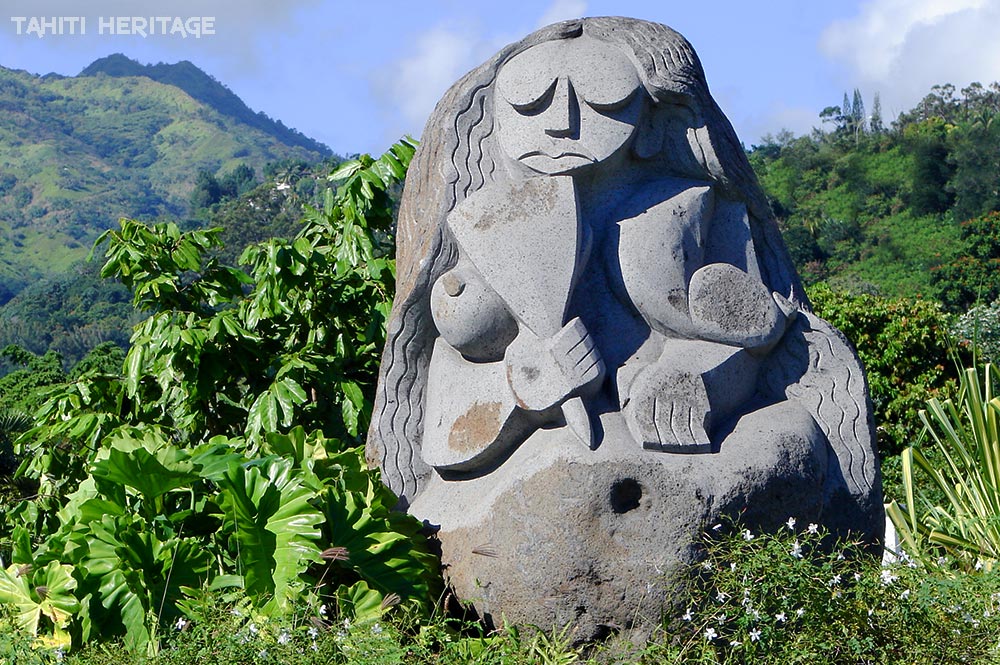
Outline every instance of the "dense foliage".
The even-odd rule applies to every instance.
[[[108,243],[103,275],[120,279],[132,290],[134,305],[151,314],[135,328],[122,375],[102,373],[98,367],[51,391],[32,428],[21,440],[22,474],[34,482],[34,493],[9,513],[5,569],[0,571],[0,603],[16,609],[18,626],[54,645],[66,646],[121,632],[132,651],[155,651],[161,630],[181,618],[196,620],[201,593],[239,587],[258,613],[281,616],[303,599],[317,607],[328,605],[342,618],[371,619],[398,605],[425,612],[435,601],[436,559],[429,554],[413,518],[391,511],[396,499],[366,467],[360,443],[371,407],[376,367],[394,282],[393,263],[385,234],[392,222],[388,189],[404,175],[413,147],[402,142],[377,161],[367,157],[343,166],[330,177],[341,182],[336,194],[329,190],[322,210],[310,209],[301,232],[291,241],[272,240],[249,248],[243,256],[248,272],[222,264],[208,253],[218,242],[219,230],[181,232],[174,224],[145,225],[127,219],[101,238]]]
[[[996,391],[1000,384],[1000,373],[995,366],[988,364],[981,370],[976,367],[968,368],[961,378],[961,389],[953,400],[930,399],[920,416],[928,436],[902,452],[903,492],[898,502],[893,500],[887,510],[910,553],[920,557],[929,565],[937,561],[937,557],[947,554],[963,564],[966,570],[997,567],[1000,551],[1000,402]]]
[[[821,117],[833,127],[797,138],[788,133],[768,138],[750,151],[751,161],[779,219],[792,255],[807,283],[826,280],[836,287],[884,294],[942,298],[948,307],[959,312],[979,297],[990,303],[994,297],[992,279],[979,268],[1000,257],[996,248],[976,244],[982,224],[992,224],[990,214],[1000,210],[1000,197],[997,193],[1000,147],[1000,83],[986,87],[975,83],[957,93],[953,85],[937,86],[912,110],[902,115],[887,129],[873,111],[870,122],[857,90],[853,99],[825,110]],[[963,257],[972,257],[978,263],[970,268]]]
[[[199,171],[205,170],[222,177],[244,163],[259,172],[268,163],[294,158],[317,163],[330,152],[303,145],[302,136],[279,131],[275,122],[261,130],[256,114],[237,113],[198,100],[214,89],[223,97],[233,94],[188,63],[180,76],[156,82],[147,74],[121,78],[105,76],[46,77],[0,68],[0,223],[0,304],[37,279],[57,274],[84,257],[95,237],[123,216],[147,219],[188,216],[190,194]],[[206,94],[193,97],[176,85],[195,79]]]
[[[802,524],[790,517],[786,527],[776,534],[762,534],[721,524],[706,540],[706,558],[692,570],[699,581],[690,592],[684,612],[667,625],[675,639],[647,649],[636,662],[707,663],[879,663],[894,664],[993,663],[1000,655],[996,634],[1000,626],[1000,579],[991,574],[973,574],[956,579],[949,571],[929,571],[905,556],[884,565],[851,543],[832,543],[821,527]]]
[[[261,617],[247,601],[228,601],[213,593],[198,602],[198,621],[176,621],[164,638],[167,646],[153,659],[130,653],[117,644],[88,649],[60,659],[69,665],[253,665],[264,663],[371,665],[545,665],[582,663],[608,665],[791,663],[874,663],[896,665],[959,663],[995,663],[1000,655],[1000,577],[986,572],[955,575],[953,570],[926,569],[906,555],[885,565],[850,542],[833,542],[820,527],[791,520],[775,534],[757,533],[726,524],[710,529],[704,540],[704,558],[690,569],[697,583],[677,601],[679,609],[665,616],[661,631],[639,644],[624,633],[596,646],[573,648],[574,628],[507,627],[489,634],[439,616],[422,620],[418,627],[399,614],[376,622],[340,621],[332,623],[308,607],[287,617]],[[27,665],[41,665],[60,661],[56,652],[33,650],[19,634],[0,632],[0,653]]]

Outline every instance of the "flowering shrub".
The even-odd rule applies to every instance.
[[[1000,362],[1000,300],[989,304],[976,305],[958,317],[952,328],[951,332],[960,344],[974,348],[980,360],[994,362]]]
[[[1000,652],[996,638],[1000,624],[1000,579],[988,574],[955,578],[929,574],[904,554],[897,562],[884,566],[856,542],[836,542],[823,528],[813,524],[800,524],[792,517],[779,534],[761,534],[735,527],[713,531],[705,544],[705,559],[694,569],[695,580],[682,615],[668,619],[661,645],[646,649],[643,662],[714,663],[921,663],[994,662]]]

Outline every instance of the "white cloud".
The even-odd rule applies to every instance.
[[[949,83],[962,87],[973,81],[989,82],[1000,79],[1000,42],[997,38],[997,30],[1000,25],[1000,0],[867,0],[856,18],[834,22],[823,32],[819,48],[831,59],[846,66],[848,85],[861,87],[867,96],[880,91],[885,114],[890,117],[913,106],[936,84]]]
[[[583,17],[587,11],[587,2],[584,0],[554,0],[537,22],[536,27],[540,28],[556,22]]]
[[[417,127],[421,126],[444,91],[472,66],[479,39],[445,27],[437,27],[418,36],[413,47],[414,54],[410,57],[395,62],[386,72],[391,72],[391,76],[382,77],[380,88],[387,98],[396,101],[406,123]]]

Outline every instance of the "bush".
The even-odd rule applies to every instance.
[[[1000,578],[994,575],[951,576],[929,573],[907,558],[886,567],[852,542],[835,542],[817,525],[799,525],[793,519],[779,534],[762,534],[721,526],[706,539],[704,560],[692,570],[697,582],[690,591],[685,614],[668,619],[665,638],[642,653],[641,663],[934,663],[995,662],[1000,653],[997,642]]]
[[[359,621],[401,611],[428,613],[438,596],[439,569],[414,518],[391,510],[397,500],[365,462],[361,444],[368,420],[393,283],[393,262],[385,236],[392,222],[388,188],[401,179],[414,146],[400,143],[379,161],[365,156],[334,173],[341,184],[336,194],[329,190],[323,210],[309,210],[301,233],[292,241],[272,240],[246,250],[249,274],[206,256],[217,242],[219,229],[182,233],[175,224],[146,225],[127,219],[102,238],[110,243],[102,276],[119,278],[134,291],[134,303],[152,314],[136,327],[121,375],[107,373],[103,362],[51,391],[15,452],[25,460],[20,471],[39,491],[8,513],[3,538],[11,549],[0,572],[0,605],[17,608],[19,627],[44,643],[66,648],[122,634],[132,654],[156,654],[162,634],[179,620],[195,620],[196,601],[206,590],[239,589],[260,615],[281,618],[305,597],[333,606],[340,615]]]
[[[966,369],[961,379],[960,390],[954,400],[930,399],[920,415],[930,442],[909,447],[902,452],[904,499],[902,504],[893,501],[886,510],[909,551],[929,565],[935,565],[939,556],[945,554],[957,559],[967,570],[996,567],[1000,556],[1000,403],[996,391],[1000,384],[1000,371],[988,363],[981,372],[976,368]]]

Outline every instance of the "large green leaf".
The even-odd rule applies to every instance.
[[[269,458],[254,466],[233,465],[219,481],[221,503],[228,519],[233,525],[238,546],[239,563],[247,591],[256,596],[272,598],[272,604],[281,611],[288,606],[289,596],[298,590],[300,578],[311,564],[319,561],[319,549],[316,544],[321,534],[319,526],[324,517],[309,502],[315,494],[296,478],[291,460]]]
[[[384,610],[383,603],[384,598],[382,593],[370,587],[365,581],[361,580],[350,586],[343,586],[337,590],[336,598],[340,612],[358,622],[362,622],[381,618]]]
[[[351,468],[346,463],[350,458],[348,452],[334,457],[345,462],[340,480],[322,494],[322,501],[330,547],[347,549],[346,559],[336,561],[336,565],[348,568],[384,595],[395,594],[405,601],[411,601],[427,609],[436,597],[439,581],[439,561],[427,548],[426,540],[418,533],[422,525],[411,516],[391,510],[395,498],[383,486],[377,476],[359,468]]]
[[[89,587],[97,589],[101,605],[106,611],[105,622],[123,624],[127,646],[135,653],[156,649],[153,640],[158,620],[176,614],[175,603],[183,596],[183,587],[197,587],[205,583],[209,574],[212,555],[196,540],[167,536],[161,539],[155,526],[131,515],[107,516],[77,526],[71,536],[74,545],[73,554],[80,575]]]
[[[72,575],[73,567],[52,561],[45,567],[32,573],[30,564],[15,564],[0,572],[0,604],[12,605],[16,612],[16,620],[19,627],[32,635],[39,635],[41,618],[46,617],[51,624],[52,636],[56,645],[69,647],[70,639],[66,630],[71,619],[80,609],[80,604],[73,592],[78,585]]]
[[[147,502],[151,502],[169,491],[188,486],[200,478],[189,453],[168,444],[153,453],[143,447],[133,449],[127,452],[115,447],[111,449],[107,459],[94,464],[93,475],[134,489],[141,493]]]

